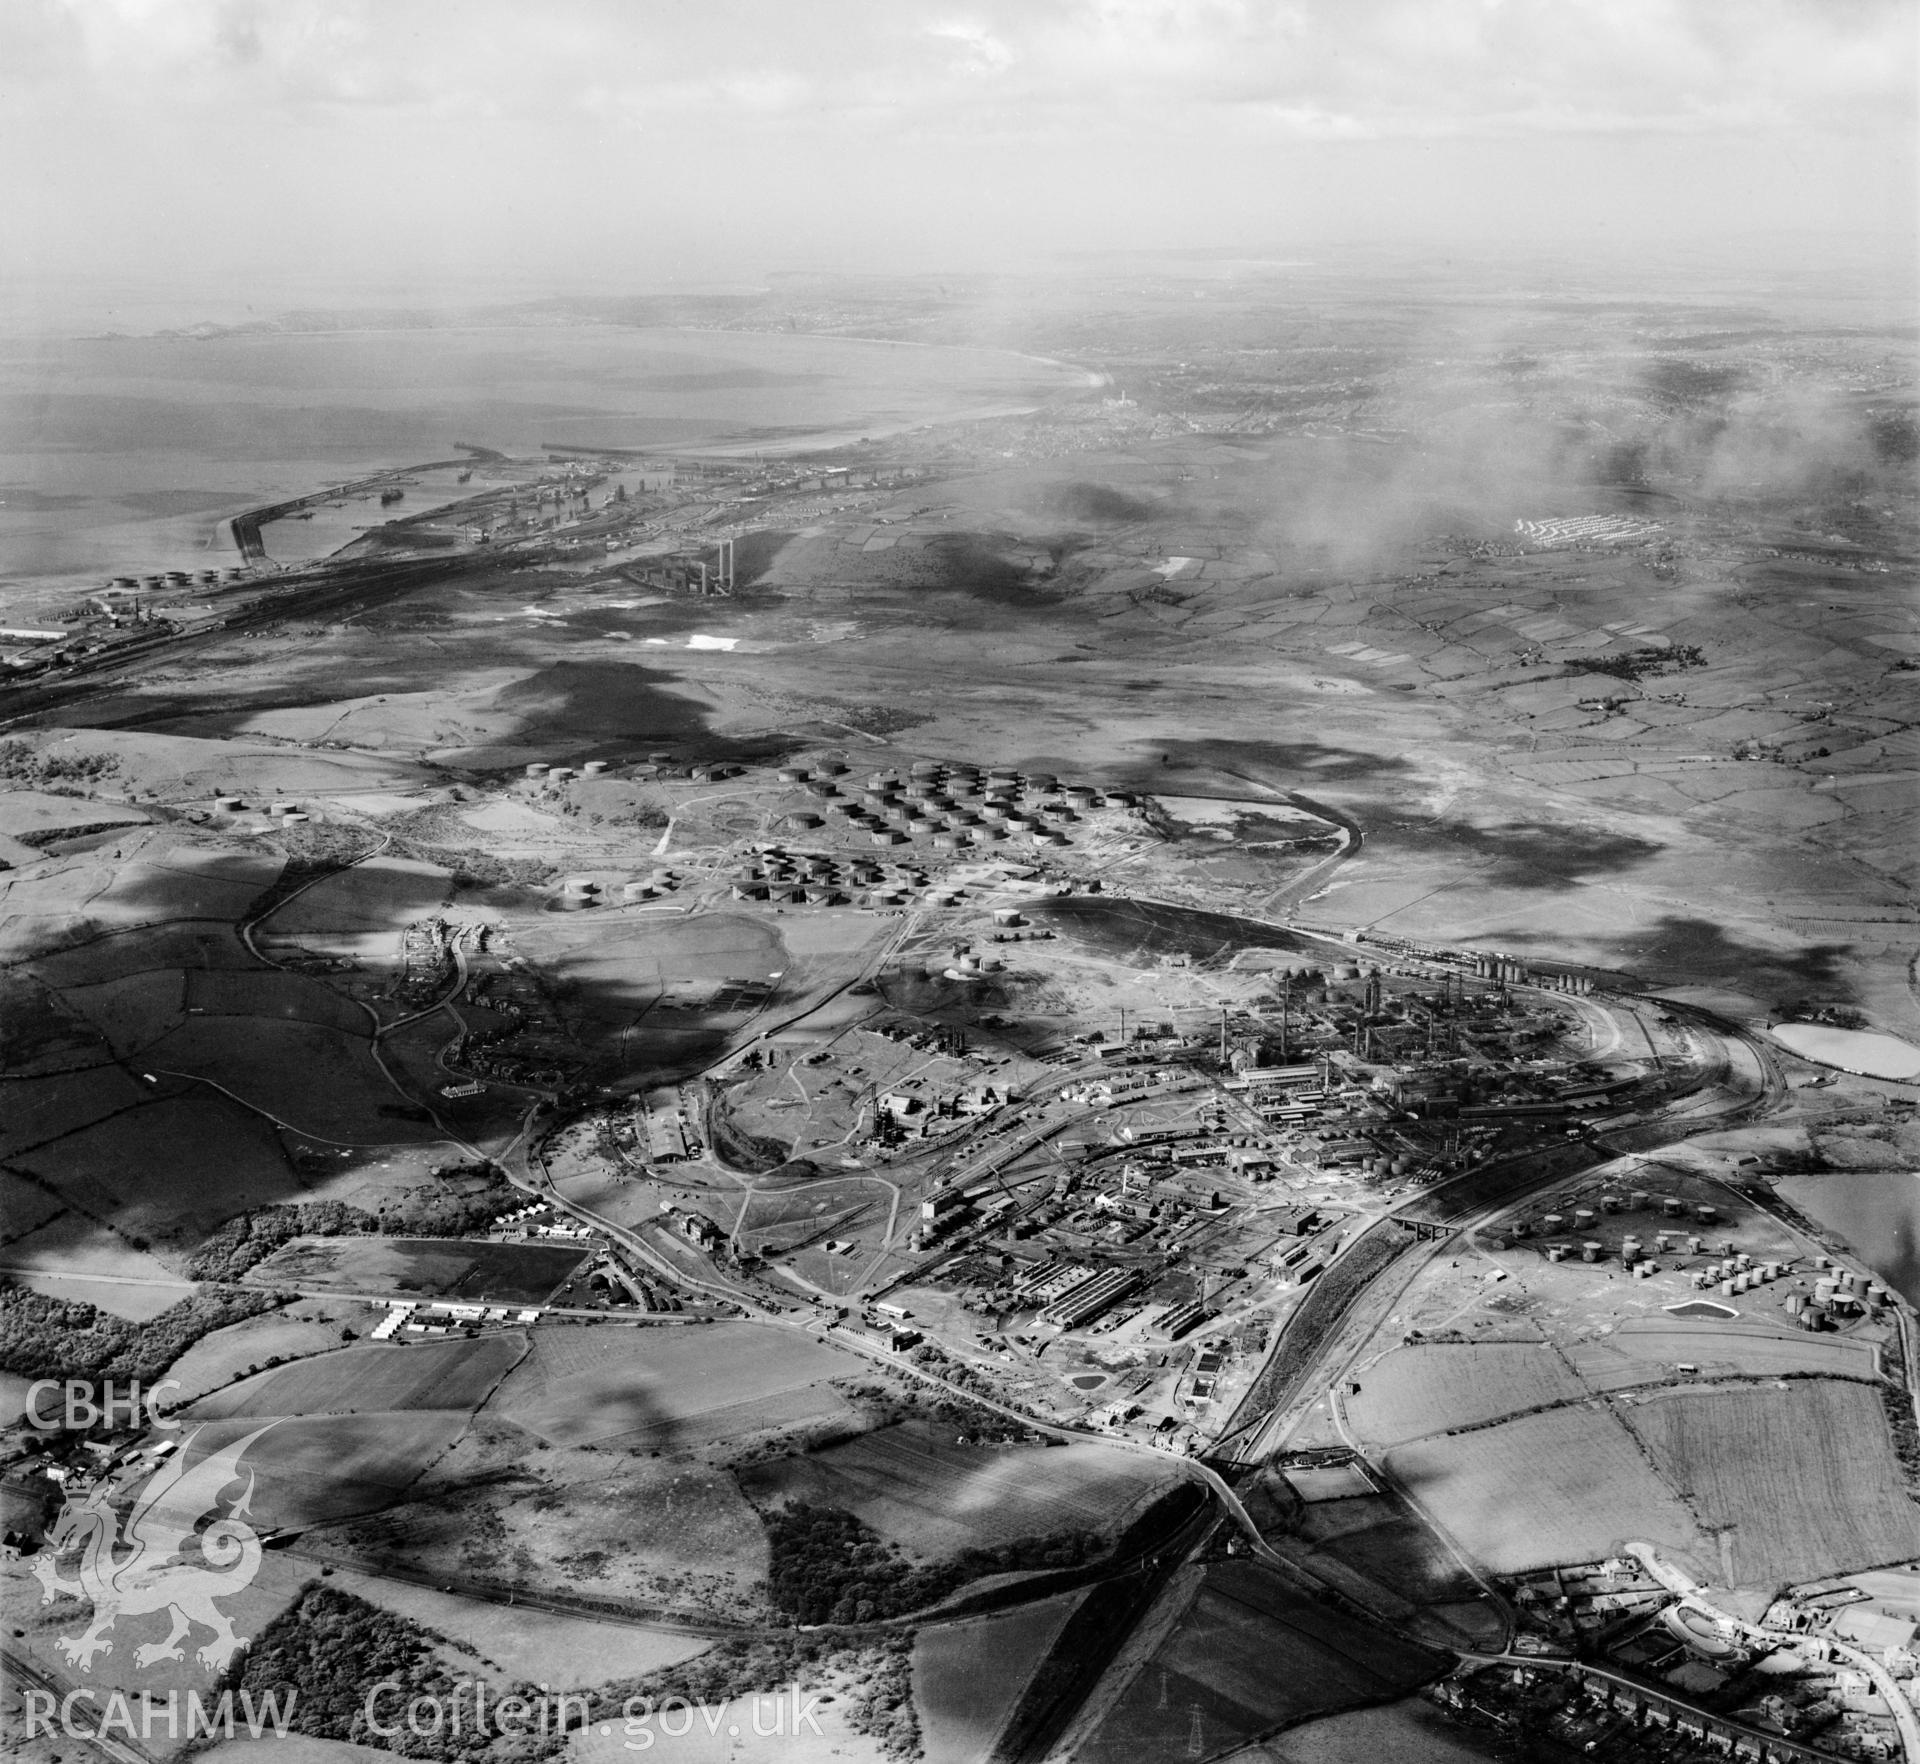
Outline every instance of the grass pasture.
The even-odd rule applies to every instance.
[[[265,923],[273,935],[282,937],[311,932],[379,932],[399,930],[411,921],[437,913],[449,899],[451,873],[435,865],[386,856],[377,856],[323,879],[271,914]]]
[[[167,924],[135,926],[93,938],[72,948],[51,952],[36,959],[36,970],[49,985],[60,988],[89,986],[156,969],[193,970],[221,969],[263,972],[223,918],[189,918]],[[259,885],[263,889],[273,878],[269,873]]]
[[[913,1698],[920,1717],[926,1764],[973,1764],[992,1755],[994,1744],[1025,1689],[1085,1594],[1078,1591],[1035,1602],[1017,1610],[967,1622],[923,1628],[916,1637],[913,1659]]]
[[[844,1417],[848,1409],[825,1382],[851,1370],[846,1358],[797,1335],[748,1322],[671,1328],[634,1329],[545,1327],[534,1333],[532,1350],[501,1386],[488,1408],[558,1444],[612,1443],[662,1449],[684,1449],[777,1426]]]
[[[466,1424],[466,1413],[444,1409],[278,1418],[264,1422],[256,1418],[214,1420],[197,1429],[185,1448],[193,1462],[264,1427],[240,1462],[255,1475],[250,1521],[260,1531],[293,1531],[377,1511],[394,1503],[432,1462],[455,1443]]]
[[[189,970],[185,974],[185,1007],[189,1013],[218,1017],[254,1017],[315,1023],[351,1034],[365,1034],[369,1024],[364,1010],[316,978],[301,975],[254,969]]]
[[[405,1345],[361,1343],[261,1373],[203,1399],[195,1407],[196,1419],[209,1420],[287,1416],[342,1415],[381,1411],[450,1411],[466,1414],[479,1407],[526,1353],[526,1336],[517,1331],[472,1338],[444,1338]]]
[[[1392,1449],[1386,1466],[1417,1504],[1480,1563],[1497,1573],[1517,1573],[1554,1564],[1597,1560],[1612,1553],[1619,1542],[1639,1539],[1707,1574],[1717,1565],[1717,1553],[1671,1488],[1653,1471],[1632,1435],[1610,1409],[1596,1404],[1557,1409],[1454,1436],[1429,1438]]]
[[[381,1576],[336,1570],[333,1585],[477,1650],[482,1657],[517,1678],[549,1684],[555,1692],[584,1688],[645,1673],[695,1657],[712,1645],[708,1639],[676,1632],[647,1630],[628,1623],[605,1623],[452,1594]]]
[[[1448,1659],[1298,1592],[1270,1572],[1248,1562],[1210,1566],[1192,1604],[1075,1755],[1089,1764],[1134,1764],[1137,1759],[1216,1755],[1281,1726],[1407,1694],[1445,1671]]]
[[[101,1066],[63,1074],[10,1081],[0,1093],[0,1156],[8,1156],[81,1129],[108,1116],[152,1100],[150,1092],[117,1066]]]
[[[1433,1433],[1495,1419],[1546,1404],[1583,1397],[1585,1391],[1559,1354],[1545,1345],[1521,1342],[1414,1344],[1390,1352],[1360,1375],[1360,1393],[1345,1397],[1346,1415],[1357,1436],[1373,1445],[1392,1446]]]
[[[243,1021],[195,1016],[142,1053],[144,1069],[208,1078],[248,1105],[291,1125],[296,1131],[346,1144],[418,1143],[438,1137],[432,1125],[379,1112],[402,1104],[370,1057],[368,1037],[308,1022],[260,1018]]]
[[[1701,1376],[1819,1374],[1866,1379],[1876,1376],[1875,1353],[1871,1343],[1791,1331],[1760,1321],[1735,1320],[1691,1322],[1670,1318],[1629,1319],[1607,1337],[1568,1343],[1564,1351],[1582,1380],[1597,1391],[1612,1391],[1672,1377],[1681,1363],[1696,1365]]]
[[[117,1230],[161,1243],[194,1244],[238,1212],[309,1196],[292,1174],[271,1127],[215,1093],[196,1088],[171,1097],[149,1090],[159,1100],[117,1114],[17,1157],[17,1165],[43,1180],[76,1210],[110,1222]]]
[[[7,1246],[45,1225],[65,1209],[59,1198],[13,1171],[0,1168],[0,1246]]]
[[[156,1043],[181,1022],[185,1011],[185,978],[180,970],[155,969],[83,986],[67,986],[58,993],[64,1005],[91,1023],[108,1041],[117,1057],[127,1058]]]
[[[413,1239],[370,1236],[296,1238],[257,1266],[249,1277],[253,1283],[525,1306],[540,1306],[573,1275],[585,1258],[584,1250],[560,1245],[500,1243],[471,1239]]]
[[[1772,1587],[1920,1556],[1920,1509],[1905,1493],[1878,1391],[1870,1386],[1822,1380],[1797,1380],[1784,1386],[1664,1393],[1641,1400],[1628,1411],[1629,1422],[1664,1475],[1689,1495],[1706,1526],[1731,1528],[1731,1566],[1737,1583]]]
[[[168,1377],[178,1381],[181,1389],[170,1394],[168,1401],[187,1403],[228,1385],[268,1359],[295,1360],[332,1352],[341,1345],[341,1323],[323,1314],[322,1305],[305,1300],[283,1311],[268,1313],[214,1332],[200,1339],[168,1369]],[[355,1320],[364,1328],[364,1312]]]
[[[766,1612],[755,1591],[768,1571],[768,1542],[759,1518],[726,1471],[686,1457],[657,1458],[564,1448],[539,1449],[532,1435],[483,1411],[461,1439],[395,1507],[371,1520],[332,1529],[315,1542],[334,1561],[375,1571],[390,1563],[427,1576],[470,1578],[508,1589],[576,1592],[593,1598],[681,1608],[707,1616]]]
[[[803,1457],[773,1460],[738,1472],[743,1490],[760,1506],[795,1500],[846,1509],[909,1555],[925,1560],[944,1559],[960,1551],[1070,1530],[1115,1534],[1176,1480],[1177,1473],[1135,1455],[1093,1443],[1056,1447],[999,1448],[956,1444],[953,1427],[907,1420]]]

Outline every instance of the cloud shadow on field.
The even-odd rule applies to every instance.
[[[1283,795],[1296,791],[1410,776],[1414,769],[1404,758],[1307,740],[1293,741],[1163,737],[1136,741],[1139,757],[1111,768],[1109,781],[1119,787],[1171,794],[1235,795],[1248,784]]]
[[[1858,1001],[1858,987],[1847,971],[1856,951],[1852,944],[1817,943],[1798,950],[1784,950],[1736,936],[1716,921],[1684,914],[1668,914],[1647,927],[1610,940],[1606,965],[1639,975],[1646,984],[1669,987],[1698,983],[1719,985],[1755,998],[1779,1011],[1790,1003],[1850,1003]],[[1521,950],[1542,937],[1538,931],[1488,931],[1483,941]]]
[[[1367,835],[1369,851],[1385,857],[1403,853],[1428,858],[1454,858],[1487,867],[1475,871],[1477,885],[1518,890],[1555,890],[1625,873],[1665,850],[1664,844],[1637,835],[1543,822],[1513,824],[1488,828],[1438,821],[1369,825]]]

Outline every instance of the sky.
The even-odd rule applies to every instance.
[[[1073,254],[1121,251],[1525,248],[1657,257],[1670,248],[1815,236],[1909,254],[1915,213],[1916,17],[1910,0],[777,0],[0,0],[0,294],[9,313],[40,312],[109,286],[159,300],[315,303],[748,283],[774,269],[997,272],[1043,269]]]

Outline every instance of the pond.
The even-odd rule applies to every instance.
[[[1857,1074],[1908,1082],[1920,1080],[1920,1048],[1893,1036],[1882,1033],[1841,1029],[1819,1024],[1783,1024],[1771,1029],[1771,1037],[1801,1057]]]

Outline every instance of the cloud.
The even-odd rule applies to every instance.
[[[458,7],[433,0],[17,0],[5,10],[12,63],[134,101],[170,90],[179,102],[457,107],[533,117],[562,110],[678,109],[685,93],[706,90],[755,114],[783,114],[802,91],[816,116],[886,108],[967,129],[991,101],[995,127],[1201,127],[1235,111],[1322,139],[1642,128],[1852,127],[1906,116],[1913,104],[1915,15],[1896,0],[1504,0],[1020,0],[960,16],[918,0],[822,0],[805,7],[750,0],[668,9],[636,9],[619,0],[466,0]]]

